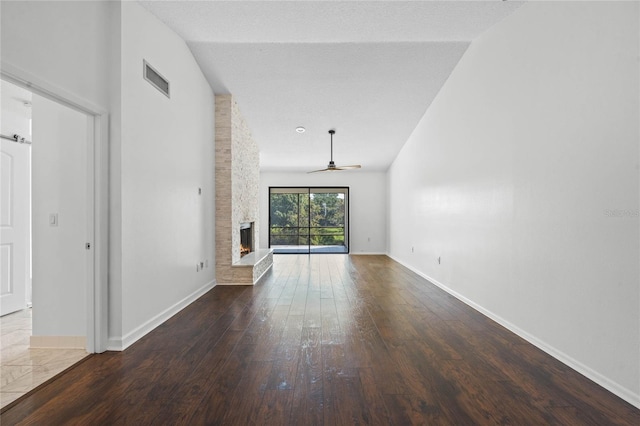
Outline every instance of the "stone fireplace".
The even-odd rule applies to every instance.
[[[253,285],[271,268],[273,261],[272,250],[259,248],[259,150],[246,123],[240,113],[238,106],[231,95],[215,95],[215,201],[216,283],[222,285]],[[239,248],[246,245],[244,249]]]

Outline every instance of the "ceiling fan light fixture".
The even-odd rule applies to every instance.
[[[297,126],[299,127],[295,127],[297,128],[295,129],[297,133],[301,133],[300,134],[305,132],[307,130],[303,127],[301,126]]]
[[[312,173],[328,171],[338,171],[343,170],[358,169],[362,167],[360,165],[340,166],[336,166],[333,160],[333,135],[336,133],[334,129],[328,131],[331,137],[331,154],[330,161],[326,169],[318,170],[311,171],[307,173]]]

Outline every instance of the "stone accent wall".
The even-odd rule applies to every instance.
[[[254,222],[253,233],[254,247],[259,247],[259,151],[232,95],[215,95],[215,146],[216,232],[216,281],[220,284],[253,284],[253,275],[250,268],[232,268],[232,265],[240,260],[240,246],[239,225],[244,222]]]
[[[237,248],[232,253],[232,263],[236,263],[240,258],[240,242],[239,227],[240,223],[254,222],[252,238],[254,249],[259,248],[259,169],[260,165],[258,145],[253,139],[250,131],[240,112],[236,101],[231,101],[232,113],[232,148],[231,152],[232,174],[232,217],[237,231],[232,234],[232,247]]]

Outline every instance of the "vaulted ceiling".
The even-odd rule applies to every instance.
[[[156,1],[140,1],[143,6],[171,28],[186,41],[216,94],[229,93],[234,95],[261,150],[261,170],[266,171],[307,171],[326,167],[329,160],[329,129],[335,129],[334,158],[337,165],[362,164],[362,171],[381,171],[387,169],[474,38],[517,9],[523,3],[508,1],[241,1]],[[307,131],[301,134],[294,130],[300,125]]]

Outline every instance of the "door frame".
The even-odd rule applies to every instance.
[[[0,73],[0,78],[63,105],[87,115],[89,123],[87,138],[87,209],[88,214],[87,235],[90,253],[87,264],[86,309],[87,318],[86,331],[86,350],[90,353],[100,353],[106,351],[108,335],[108,225],[109,202],[108,195],[109,190],[108,173],[109,164],[108,155],[109,121],[108,112],[102,108],[30,73],[2,62]]]

